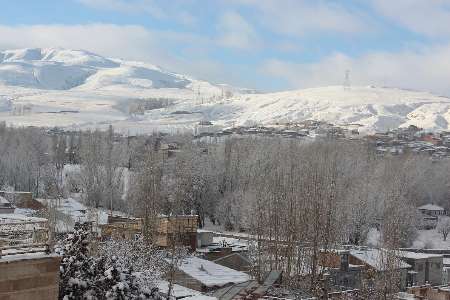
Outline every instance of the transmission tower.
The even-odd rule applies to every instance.
[[[346,70],[345,73],[345,77],[343,87],[344,85],[344,89],[350,89],[351,84],[350,79],[350,70]]]

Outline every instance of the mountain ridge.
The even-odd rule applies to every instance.
[[[0,51],[0,119],[12,125],[55,126],[78,128],[100,127],[112,124],[124,131],[146,132],[155,130],[174,131],[191,131],[204,119],[222,128],[235,124],[242,125],[268,124],[309,119],[321,120],[336,124],[345,123],[358,123],[363,125],[362,131],[372,132],[413,125],[429,130],[448,130],[450,122],[450,99],[430,93],[394,88],[367,86],[355,86],[351,87],[333,86],[269,93],[258,93],[254,91],[195,79],[190,76],[167,71],[153,64],[104,57],[88,51],[57,48],[30,48]]]

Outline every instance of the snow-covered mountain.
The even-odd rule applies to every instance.
[[[214,84],[187,76],[169,72],[152,64],[107,58],[86,51],[53,48],[43,49],[32,49],[9,50],[0,52],[0,119],[14,125],[55,126],[79,128],[105,127],[110,124],[125,132],[148,132],[156,129],[170,131],[191,130],[202,120],[210,121],[220,128],[236,124],[268,124],[286,121],[298,121],[308,119],[324,120],[336,124],[361,123],[367,131],[379,131],[413,124],[429,130],[450,130],[450,99],[428,93],[391,88],[334,86],[264,94],[225,85]]]

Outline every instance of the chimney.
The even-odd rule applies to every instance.
[[[346,250],[342,250],[340,253],[340,270],[346,272],[349,270],[349,257],[350,251]]]

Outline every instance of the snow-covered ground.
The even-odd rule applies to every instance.
[[[365,131],[383,130],[412,124],[431,130],[450,129],[450,99],[426,93],[392,88],[369,87],[350,87],[334,86],[273,93],[258,94],[253,91],[217,84],[166,71],[148,63],[126,61],[107,58],[81,50],[52,49],[37,49],[13,50],[0,52],[0,119],[14,125],[59,126],[73,129],[104,128],[111,124],[124,133],[144,133],[156,130],[171,132],[192,132],[201,120],[211,121],[219,128],[233,125],[260,124],[270,125],[277,122],[313,119],[328,121],[336,124],[359,123]],[[163,100],[165,104],[135,114],[133,109],[140,100],[156,103]]]
[[[441,249],[450,249],[450,238],[449,236],[445,242],[443,238],[442,234],[437,231],[439,230],[434,229],[432,230],[420,230],[418,231],[418,235],[416,239],[413,243],[412,247],[417,248]]]
[[[106,209],[102,208],[94,209],[96,208],[89,208],[83,204],[80,200],[73,198],[68,198],[59,200],[53,199],[36,199],[44,204],[48,205],[48,202],[52,202],[59,214],[57,216],[57,230],[60,232],[64,232],[72,230],[75,223],[76,222],[93,221],[100,225],[103,224],[107,224],[110,211]],[[122,212],[117,211],[113,211],[114,216],[126,216],[126,214]]]

